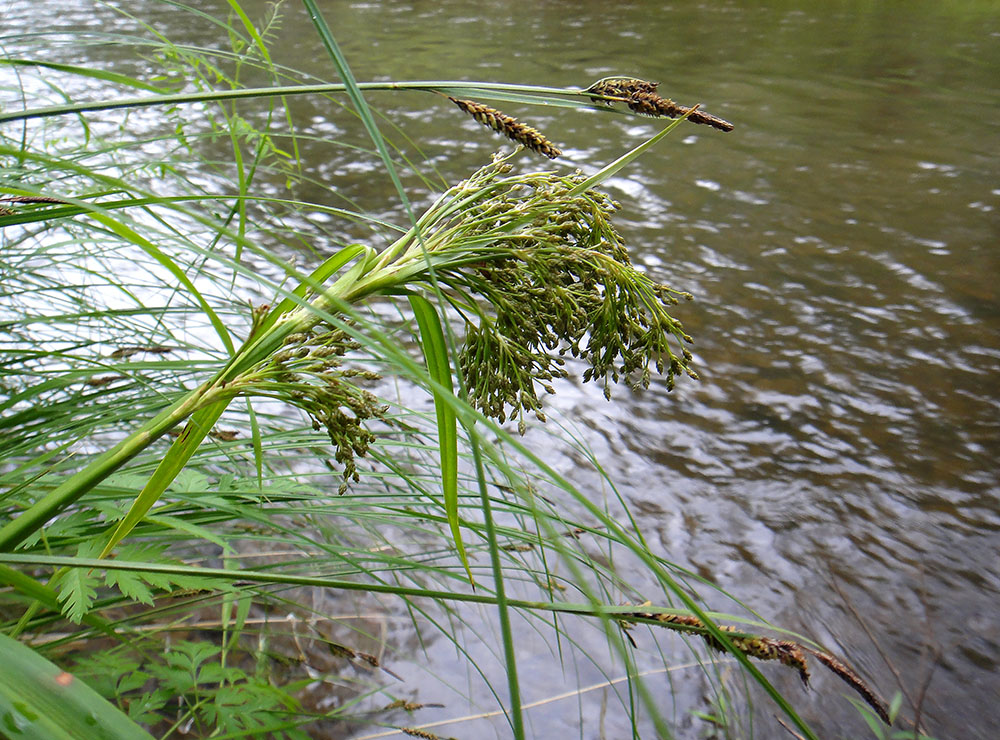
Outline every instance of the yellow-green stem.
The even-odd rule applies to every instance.
[[[172,428],[185,419],[201,404],[207,388],[203,387],[191,392],[155,417],[134,433],[100,456],[85,468],[60,485],[18,517],[0,529],[0,551],[11,551],[21,542],[42,526],[55,515],[69,506]]]

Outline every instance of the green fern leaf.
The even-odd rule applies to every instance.
[[[71,568],[58,583],[58,597],[62,605],[64,615],[73,622],[78,624],[88,612],[96,596],[97,577],[87,570],[79,568]]]
[[[174,696],[167,690],[160,688],[130,700],[127,706],[128,714],[133,720],[142,724],[153,725],[163,719],[158,713]]]
[[[140,574],[134,572],[109,570],[106,574],[105,585],[117,588],[123,596],[134,601],[153,606],[154,602],[151,590],[144,582]]]

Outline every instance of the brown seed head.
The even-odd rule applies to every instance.
[[[552,159],[561,155],[561,151],[557,148],[543,135],[535,129],[520,122],[516,119],[488,106],[471,101],[449,97],[451,101],[481,124],[542,155]]]
[[[865,681],[846,665],[831,655],[821,651],[809,650],[815,657],[848,684],[857,691],[887,725],[891,725],[889,714],[885,704]]]
[[[686,115],[692,123],[708,125],[721,131],[728,132],[733,130],[733,124],[699,109],[680,105],[669,99],[662,97],[656,93],[658,83],[630,78],[609,78],[593,84],[587,91],[608,98],[617,98],[626,103],[630,109],[637,113],[650,116],[676,118]],[[593,97],[595,102],[602,98]],[[612,101],[602,100],[610,105]]]
[[[662,116],[675,118],[687,113],[688,109],[682,106],[675,104],[672,100],[663,98],[653,92],[638,92],[630,97],[627,104],[630,109],[638,113],[658,117]]]
[[[592,85],[588,90],[598,95],[608,97],[629,98],[641,93],[655,93],[659,83],[633,78],[606,78]]]

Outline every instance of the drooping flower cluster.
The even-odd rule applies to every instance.
[[[664,375],[670,389],[678,372],[697,377],[688,365],[692,357],[682,344],[692,341],[666,309],[687,295],[657,283],[631,264],[627,249],[609,218],[619,206],[604,194],[592,189],[580,173],[566,176],[550,172],[512,173],[512,167],[502,157],[451,189],[421,216],[416,226],[383,251],[359,257],[353,281],[340,278],[338,299],[351,304],[377,293],[430,287],[431,275],[466,322],[465,340],[458,359],[470,402],[488,416],[503,421],[516,418],[523,433],[525,413],[544,419],[538,391],[554,392],[552,380],[566,376],[566,355],[586,362],[583,381],[601,381],[609,398],[612,384],[626,379],[636,386],[648,386],[653,370]],[[304,309],[286,318],[293,328],[266,357],[241,375],[228,392],[281,398],[307,411],[317,429],[325,428],[337,450],[336,458],[344,467],[344,480],[358,479],[354,457],[365,455],[374,437],[364,424],[385,414],[374,395],[358,386],[357,380],[376,377],[372,372],[343,368],[344,355],[360,346],[341,329],[332,328]],[[264,308],[254,313],[253,333],[273,334],[277,329],[265,329],[268,313]],[[316,293],[315,303],[326,310],[336,309],[325,293]]]
[[[687,366],[691,356],[680,344],[692,341],[665,309],[687,295],[658,284],[631,264],[625,245],[609,219],[618,206],[604,194],[582,186],[583,175],[562,176],[550,172],[507,177],[508,166],[497,162],[455,190],[454,198],[468,197],[469,192],[485,193],[434,228],[450,236],[441,250],[440,276],[441,281],[465,294],[459,303],[468,321],[460,362],[472,403],[486,414],[501,421],[518,416],[523,431],[523,414],[533,412],[542,419],[537,388],[552,392],[551,379],[565,376],[564,357],[568,354],[588,362],[583,380],[601,380],[609,397],[611,384],[623,379],[646,387],[653,369],[666,375],[668,389],[680,371],[695,375]],[[432,247],[439,243],[434,233],[426,241]],[[463,249],[468,260],[453,258]],[[671,336],[679,351],[672,350]]]
[[[343,467],[343,483],[340,487],[339,494],[346,492],[348,480],[359,480],[355,460],[356,456],[365,456],[376,437],[364,426],[368,421],[382,418],[387,410],[371,392],[359,387],[358,380],[377,380],[379,375],[369,370],[344,367],[344,357],[349,351],[361,348],[344,330],[318,324],[310,328],[287,336],[282,347],[259,366],[241,376],[235,391],[250,395],[268,396],[284,400],[302,409],[311,417],[314,430],[325,429],[336,450],[335,458]]]

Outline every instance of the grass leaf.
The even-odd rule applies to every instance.
[[[67,73],[81,77],[112,83],[156,93],[164,93],[165,89],[135,78],[104,69],[88,67],[29,59],[0,58],[0,65],[34,67],[39,67]]]
[[[0,633],[0,652],[3,656],[0,666],[0,711],[4,718],[2,731],[6,737],[28,740],[76,740],[83,737],[93,740],[151,740],[152,736],[78,678],[64,671],[30,648]]]
[[[190,418],[180,436],[175,440],[147,483],[133,502],[125,517],[119,522],[100,556],[105,558],[113,549],[141,520],[185,466],[224,411],[229,402],[220,401],[196,412]]]
[[[474,585],[474,581],[461,535],[459,523],[457,478],[458,472],[457,421],[455,412],[440,390],[433,389],[439,440],[441,475],[446,516],[455,545],[470,582]],[[423,297],[414,295],[409,300],[420,330],[420,340],[428,370],[434,382],[448,390],[453,391],[451,367],[445,339],[438,314],[433,305]]]

